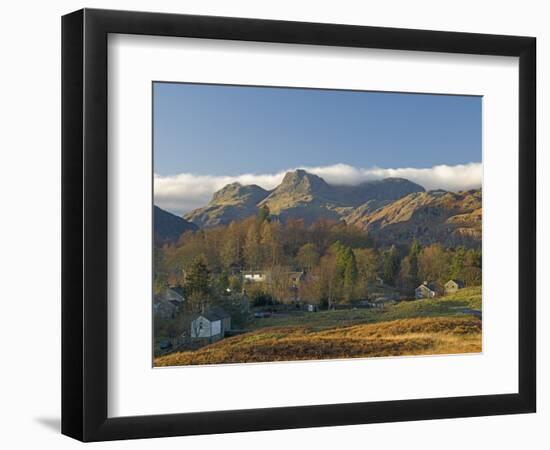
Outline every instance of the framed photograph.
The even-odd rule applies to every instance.
[[[536,256],[536,112],[536,38],[342,25],[83,9],[62,19],[62,235],[62,433],[83,441],[94,441],[535,412],[536,396]]]

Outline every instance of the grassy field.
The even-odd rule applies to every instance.
[[[456,294],[437,298],[412,301],[405,301],[386,306],[385,309],[363,309],[328,311],[322,311],[315,313],[304,312],[301,314],[274,316],[253,321],[248,328],[252,330],[269,327],[306,326],[316,329],[334,327],[349,326],[359,324],[372,323],[407,318],[451,316],[459,314],[461,309],[470,309],[481,310],[481,287],[464,288]]]
[[[245,334],[225,339],[197,350],[170,354],[155,359],[155,366],[281,361],[415,355],[473,353],[481,352],[481,320],[471,315],[462,313],[461,309],[481,309],[481,288],[469,288],[450,296],[429,300],[407,301],[388,306],[383,310],[365,309],[330,311],[279,316],[254,320]]]

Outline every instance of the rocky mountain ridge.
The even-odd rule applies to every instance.
[[[255,185],[244,186],[238,183],[229,184],[213,194],[211,201],[204,207],[195,210],[185,215],[184,219],[200,228],[206,228],[223,225],[258,214],[260,208],[268,207],[270,215],[283,221],[292,218],[299,218],[310,224],[320,219],[340,221],[359,227],[381,245],[408,244],[415,238],[425,245],[436,242],[446,245],[478,246],[481,241],[482,196],[481,189],[457,192],[439,190],[427,191],[421,186],[403,178],[390,178],[362,183],[358,185],[331,185],[321,177],[303,170],[287,172],[279,186],[270,191]]]

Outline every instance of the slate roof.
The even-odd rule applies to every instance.
[[[447,284],[451,281],[455,282],[459,288],[464,288],[465,285],[463,281],[459,279],[450,279],[447,283]]]
[[[174,286],[169,288],[173,291],[174,291],[182,296],[184,295],[184,288],[180,286]]]
[[[226,318],[230,318],[230,314],[227,313],[223,308],[219,307],[214,307],[201,314],[200,315],[204,317],[210,321],[215,321],[222,320]]]
[[[434,283],[423,283],[416,288],[417,289],[419,289],[423,287],[426,287],[432,291],[434,291],[434,293],[437,289],[437,285]]]

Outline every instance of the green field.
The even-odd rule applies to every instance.
[[[437,298],[408,301],[402,301],[395,304],[388,305],[383,309],[358,309],[327,311],[312,313],[305,312],[286,316],[274,316],[253,321],[247,328],[251,330],[270,327],[306,326],[318,329],[353,325],[365,323],[372,323],[407,318],[446,316],[460,315],[460,309],[468,309],[481,310],[481,287],[464,288],[457,294]]]
[[[365,357],[465,353],[481,352],[481,320],[473,315],[464,313],[463,309],[481,310],[481,287],[462,289],[458,294],[427,300],[404,301],[386,306],[384,310],[373,309],[352,309],[311,313],[303,312],[251,320],[246,333],[223,340],[194,351],[178,352],[156,358],[155,366],[279,361]]]

